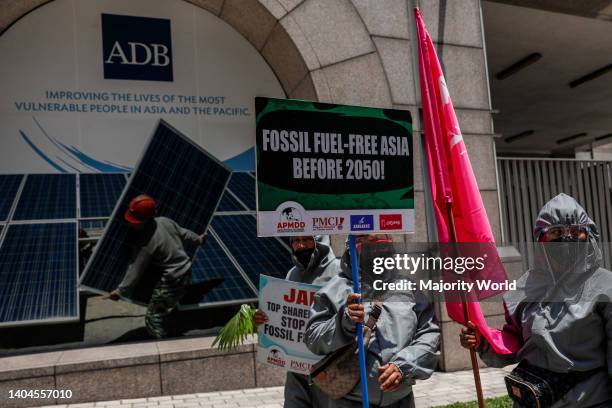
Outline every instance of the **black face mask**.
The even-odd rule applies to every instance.
[[[576,270],[581,254],[581,249],[584,249],[583,244],[576,238],[569,235],[565,235],[550,241],[547,246],[545,243],[546,252],[550,262],[550,266],[555,274],[562,272],[582,272],[577,270]]]
[[[550,241],[549,242],[563,243],[578,242],[580,241],[577,238],[573,237],[570,235],[564,235],[560,237]]]
[[[299,251],[295,251],[294,254],[298,261],[304,268],[308,268],[311,259],[314,252],[314,248],[310,249],[307,249]]]

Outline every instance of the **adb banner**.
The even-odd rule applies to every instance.
[[[254,170],[254,96],[284,97],[285,93],[275,75],[258,50],[224,20],[191,2],[179,0],[55,0],[47,2],[21,18],[0,35],[0,90],[0,173],[99,172],[131,172],[159,119],[165,120],[234,170]]]
[[[303,374],[308,374],[312,365],[323,357],[311,353],[307,348],[304,342],[304,333],[310,312],[310,307],[313,302],[315,293],[321,288],[320,286],[288,281],[260,274],[259,306],[268,316],[268,322],[258,328],[258,348],[257,357],[259,362],[283,368],[287,370]]]
[[[412,141],[412,119],[409,111],[318,103],[313,102],[259,97],[256,101],[256,147],[258,236],[266,236],[363,233],[383,232],[392,233],[414,232],[414,195]]]

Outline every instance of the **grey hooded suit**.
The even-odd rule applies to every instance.
[[[369,398],[371,406],[397,406],[408,407],[414,406],[411,386],[419,379],[426,379],[431,376],[437,364],[440,332],[434,313],[433,306],[425,299],[417,299],[417,294],[410,292],[388,294],[385,298],[382,311],[366,351],[366,358]],[[356,325],[345,312],[347,295],[353,292],[349,252],[345,252],[342,263],[342,273],[331,280],[316,294],[314,304],[311,309],[311,316],[306,329],[306,343],[310,350],[316,354],[327,355],[355,341]],[[394,363],[402,372],[404,380],[398,390],[391,392],[381,392],[378,378],[380,374],[378,368],[388,363]],[[339,400],[330,402],[330,407],[361,407],[361,387],[358,383],[351,393]],[[366,315],[372,308],[372,290],[363,283],[362,292]]]
[[[315,248],[309,263],[305,268],[293,254],[292,258],[295,267],[290,269],[286,277],[286,280],[322,286],[331,279],[340,273],[340,263],[329,244],[327,236],[317,237]],[[285,399],[284,404],[284,408],[312,408],[310,407],[322,408],[327,407],[328,399],[322,392],[315,387],[309,385],[309,381],[307,376],[291,372],[287,372],[284,394]]]
[[[583,209],[571,196],[560,194],[547,203],[539,213],[534,232],[536,242],[547,227],[562,225],[582,225],[588,227],[587,243],[573,243],[564,248],[551,250],[543,245],[536,246],[534,267],[518,280],[519,292],[505,295],[506,311],[506,324],[502,330],[516,334],[522,345],[518,352],[510,355],[496,355],[485,340],[480,354],[486,365],[500,367],[525,360],[533,365],[560,373],[595,370],[594,374],[576,385],[560,400],[554,404],[553,408],[586,407],[612,407],[612,321],[612,305],[610,301],[612,290],[612,272],[601,268],[601,252],[597,243],[598,232],[596,226]],[[568,251],[564,262],[551,262],[550,257],[560,250]]]

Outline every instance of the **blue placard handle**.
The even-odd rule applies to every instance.
[[[367,377],[365,353],[363,331],[363,324],[358,322],[357,329],[359,359],[361,378],[362,404],[363,408],[369,408],[369,401]],[[355,236],[351,234],[349,237],[349,249],[351,257],[351,262],[353,285],[353,290],[355,294],[360,294],[360,284],[356,246],[356,241]]]

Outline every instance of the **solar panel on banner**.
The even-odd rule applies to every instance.
[[[4,221],[7,220],[9,213],[14,201],[16,195],[19,189],[21,182],[23,178],[23,175],[2,175],[0,178],[0,221]]]
[[[162,120],[148,143],[138,164],[134,170],[94,253],[88,263],[81,279],[82,286],[96,292],[107,293],[117,288],[125,274],[131,250],[130,244],[133,240],[135,232],[130,229],[122,217],[131,199],[140,194],[148,194],[157,201],[158,215],[168,217],[183,227],[200,234],[205,231],[223,193],[231,172],[227,167]],[[149,301],[151,288],[150,282],[142,282],[130,299],[141,304]]]
[[[108,221],[108,219],[101,219],[97,220],[81,220],[79,223],[79,227],[82,229],[87,230],[92,229],[99,230],[104,229],[105,226]]]
[[[193,263],[192,272],[192,284],[188,293],[189,299],[184,299],[180,302],[184,305],[197,306],[213,306],[226,303],[234,303],[239,301],[256,300],[257,295],[234,263],[228,256],[214,236],[209,236],[206,242],[196,255]],[[214,280],[220,280],[220,284],[217,285],[204,295],[197,296],[198,286]]]
[[[217,209],[217,212],[234,212],[238,211],[242,212],[248,209],[243,205],[226,189],[221,200]]]
[[[44,322],[60,322],[77,320],[79,311],[77,284],[77,239],[75,222],[28,224],[19,224],[9,225],[0,250],[0,326],[12,326]]]
[[[110,217],[111,214],[126,184],[126,178],[124,174],[110,174],[99,173],[95,174],[79,174],[80,218]]]
[[[15,220],[41,220],[64,219],[76,219],[76,174],[29,174],[27,178],[19,199],[13,218]]]
[[[249,172],[233,172],[228,187],[228,189],[250,210],[255,210],[256,208],[255,179]]]
[[[256,218],[250,214],[242,215],[216,215],[211,222],[211,229],[220,239],[248,276],[255,287],[259,286],[259,274],[264,274],[284,279],[289,269],[293,266],[289,249],[276,238],[258,238],[256,230]]]

